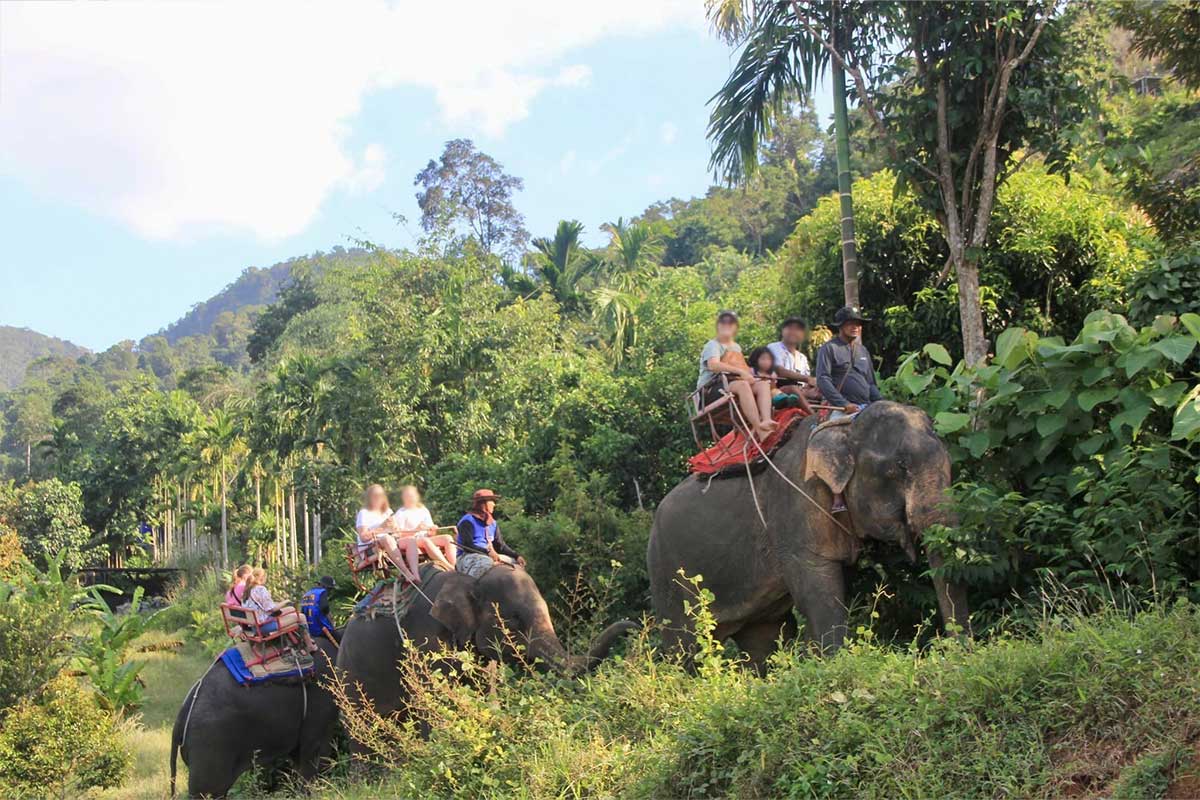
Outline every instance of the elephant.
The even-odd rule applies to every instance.
[[[671,490],[656,509],[646,556],[654,612],[663,628],[665,649],[690,653],[695,635],[687,624],[684,605],[693,590],[678,575],[702,575],[703,586],[713,593],[717,640],[731,638],[761,672],[781,635],[786,640],[797,635],[794,608],[805,621],[805,638],[826,653],[838,649],[845,640],[847,616],[843,567],[855,563],[865,538],[891,542],[902,548],[913,563],[922,532],[935,523],[955,524],[944,502],[951,479],[950,459],[928,416],[918,408],[888,401],[873,402],[845,424],[841,419],[818,428],[816,418],[802,420],[770,459],[804,494],[769,467],[752,478],[726,477],[707,482],[690,476]],[[964,586],[934,577],[941,616],[968,631],[968,611]],[[847,513],[830,514],[832,493],[843,492]],[[930,551],[930,566],[940,567],[941,557]]]
[[[406,641],[422,652],[470,648],[487,660],[515,660],[517,656],[506,642],[501,623],[511,636],[506,640],[524,648],[524,660],[568,674],[577,674],[598,666],[621,635],[639,626],[629,620],[613,623],[598,636],[586,654],[569,655],[555,633],[548,607],[533,579],[523,568],[499,564],[477,578],[454,572],[436,572],[419,586],[421,591],[399,619],[385,612],[372,617],[357,616],[347,625],[336,664],[351,687],[357,685],[378,714],[385,716],[404,709],[406,699],[396,664],[405,653]]]
[[[288,679],[246,687],[237,682],[222,663],[216,660],[187,694],[178,713],[172,733],[170,765],[171,796],[175,794],[176,756],[180,754],[188,768],[188,796],[224,797],[240,775],[251,767],[256,755],[261,763],[276,762],[290,757],[301,777],[307,781],[317,774],[321,761],[330,755],[339,713],[332,695],[323,686],[323,680],[333,672],[338,646],[323,636],[313,640],[320,650],[313,654],[315,672],[303,684]]]

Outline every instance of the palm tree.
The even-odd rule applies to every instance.
[[[609,233],[611,238],[606,257],[607,270],[612,279],[625,290],[642,285],[651,274],[663,252],[661,238],[650,224],[643,222],[626,223],[622,217],[614,223],[607,223],[601,227]]]
[[[533,266],[545,289],[556,298],[563,310],[569,313],[577,311],[582,305],[582,282],[595,269],[596,261],[578,242],[584,226],[580,222],[563,220],[559,222],[553,239],[537,238],[531,242],[536,251],[532,254]]]
[[[788,102],[811,92],[826,69],[831,65],[839,191],[841,206],[843,279],[846,305],[858,305],[858,271],[849,163],[849,130],[844,70],[829,54],[815,30],[800,21],[799,0],[707,0],[707,14],[718,35],[727,42],[743,47],[735,67],[714,100],[708,133],[713,142],[712,166],[724,173],[730,181],[739,182],[752,176],[757,168],[759,144],[769,136],[774,119],[784,112]],[[846,43],[852,26],[847,20],[841,0],[826,3],[806,2],[809,11],[804,18],[818,20],[836,43]]]
[[[623,362],[627,349],[635,345],[637,340],[636,309],[641,299],[631,292],[607,285],[592,292],[593,310],[593,320],[605,333],[604,345],[607,350],[614,369],[619,368]]]
[[[211,417],[202,427],[199,432],[199,453],[202,461],[211,466],[215,466],[219,483],[221,510],[221,545],[222,567],[227,569],[229,565],[227,516],[228,498],[228,482],[231,473],[236,474],[242,458],[248,451],[239,429],[232,415],[222,409],[214,409]]]

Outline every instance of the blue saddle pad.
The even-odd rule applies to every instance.
[[[245,660],[237,646],[228,648],[219,657],[236,681],[244,685],[253,685],[276,680],[282,678],[303,678],[309,675],[314,671],[315,667],[310,664],[307,668],[303,668],[257,675],[246,665]]]

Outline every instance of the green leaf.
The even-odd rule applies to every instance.
[[[1197,343],[1196,338],[1191,336],[1175,335],[1161,340],[1150,346],[1176,363],[1182,363],[1187,360]]]
[[[1098,405],[1109,401],[1116,397],[1118,390],[1114,387],[1100,387],[1100,388],[1084,390],[1077,397],[1077,402],[1082,410],[1089,412]]]
[[[1069,399],[1071,394],[1069,388],[1062,388],[1047,393],[1044,398],[1047,407],[1052,408],[1061,409]]]
[[[934,376],[929,374],[911,374],[900,377],[900,381],[908,392],[914,396],[919,395],[926,389],[933,380]]]
[[[1109,424],[1110,428],[1115,435],[1120,436],[1123,427],[1129,426],[1135,436],[1150,411],[1152,406],[1148,403],[1132,407],[1113,417]]]
[[[1162,407],[1172,407],[1177,405],[1180,401],[1181,397],[1188,387],[1187,383],[1180,381],[1175,382],[1148,392],[1148,396],[1158,405]]]
[[[1095,455],[1111,438],[1108,434],[1101,433],[1096,434],[1081,442],[1077,446],[1080,452],[1087,456]]]
[[[987,430],[978,431],[961,439],[962,443],[968,450],[973,458],[978,458],[984,454],[987,450],[990,442],[990,438]]]
[[[1145,368],[1157,363],[1161,357],[1160,353],[1155,350],[1147,348],[1140,349],[1131,351],[1124,356],[1124,365],[1127,377],[1132,377]]]
[[[1200,431],[1200,384],[1191,390],[1176,411],[1171,434],[1171,439],[1194,439]]]
[[[1180,316],[1180,321],[1191,334],[1194,337],[1200,341],[1200,314],[1188,312]]]
[[[1040,416],[1037,420],[1036,427],[1039,434],[1043,437],[1049,437],[1060,431],[1065,427],[1067,420],[1066,415],[1058,413]]]
[[[955,412],[943,411],[935,414],[935,426],[938,433],[944,435],[956,432],[962,429],[969,423],[971,418],[969,414]]]
[[[1005,329],[997,338],[995,362],[1009,369],[1013,369],[1028,356],[1028,349],[1023,346],[1026,340],[1027,331],[1019,327]]]
[[[934,343],[929,343],[924,346],[923,351],[935,362],[949,367],[953,362],[950,355],[945,347],[940,344]]]

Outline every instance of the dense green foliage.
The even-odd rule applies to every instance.
[[[415,688],[414,706],[431,724],[429,739],[420,738],[414,726],[378,718],[345,704],[349,729],[387,769],[380,777],[331,789],[327,796],[349,798],[381,795],[498,797],[505,796],[735,797],[1060,796],[1071,788],[1102,792],[1137,754],[1153,755],[1185,741],[1200,712],[1191,684],[1200,630],[1195,607],[1183,605],[1170,612],[1150,612],[1133,621],[1112,613],[1081,620],[1053,602],[1031,638],[1000,636],[986,644],[964,646],[943,639],[927,650],[898,650],[876,644],[866,627],[848,648],[831,659],[811,659],[794,650],[776,655],[771,675],[761,680],[727,660],[718,643],[708,641],[697,675],[657,658],[647,638],[633,644],[625,657],[581,683],[510,674],[492,683],[493,691],[445,690],[419,659],[407,665],[407,678]],[[1138,775],[1165,783],[1171,772],[1140,765]]]
[[[124,744],[114,720],[97,702],[93,696],[65,675],[50,683],[40,695],[25,699],[7,714],[0,729],[0,793],[13,798],[77,797],[89,789],[119,786],[132,762],[132,756]]]
[[[350,732],[383,761],[405,753],[404,768],[378,782],[339,784],[335,792],[424,796],[1053,796],[1071,789],[1131,796],[1164,791],[1200,721],[1195,695],[1200,509],[1200,262],[1196,242],[1196,97],[1184,40],[1193,10],[1133,4],[1119,14],[1134,48],[1175,72],[1157,84],[1112,80],[1099,43],[1110,16],[1083,4],[1045,8],[992,3],[852,3],[844,26],[858,103],[851,139],[862,304],[875,320],[864,334],[889,397],[926,408],[951,450],[956,524],[923,532],[947,575],[968,584],[976,643],[938,639],[928,564],[871,541],[848,572],[853,644],[826,660],[785,649],[764,681],[743,670],[722,643],[703,637],[696,676],[655,652],[654,627],[584,682],[465,667],[476,685],[443,692],[420,658],[407,665],[426,739],[412,726],[346,711]],[[216,607],[228,567],[243,560],[268,565],[274,596],[296,598],[321,573],[336,577],[335,614],[342,617],[353,598],[343,551],[363,485],[417,483],[439,524],[454,524],[480,485],[500,491],[503,534],[525,556],[566,640],[579,644],[603,622],[648,611],[645,551],[654,507],[681,478],[694,448],[683,410],[718,308],[738,309],[743,348],[772,342],[787,314],[810,320],[810,358],[843,294],[839,200],[831,141],[801,93],[828,59],[818,34],[832,5],[728,0],[710,4],[719,24],[744,46],[714,114],[718,162],[747,180],[600,225],[609,241],[589,249],[583,223],[569,218],[532,236],[518,208],[522,181],[469,141],[457,138],[415,178],[425,236],[407,251],[365,244],[250,271],[161,333],[92,354],[56,350],[19,367],[24,379],[0,400],[0,609],[0,792],[72,792],[116,782],[127,764],[112,722],[144,701],[133,656],[147,627],[211,655],[228,644]],[[117,615],[84,597],[58,567],[154,562],[185,568],[165,613]],[[696,622],[711,630],[706,593],[697,577]]]

